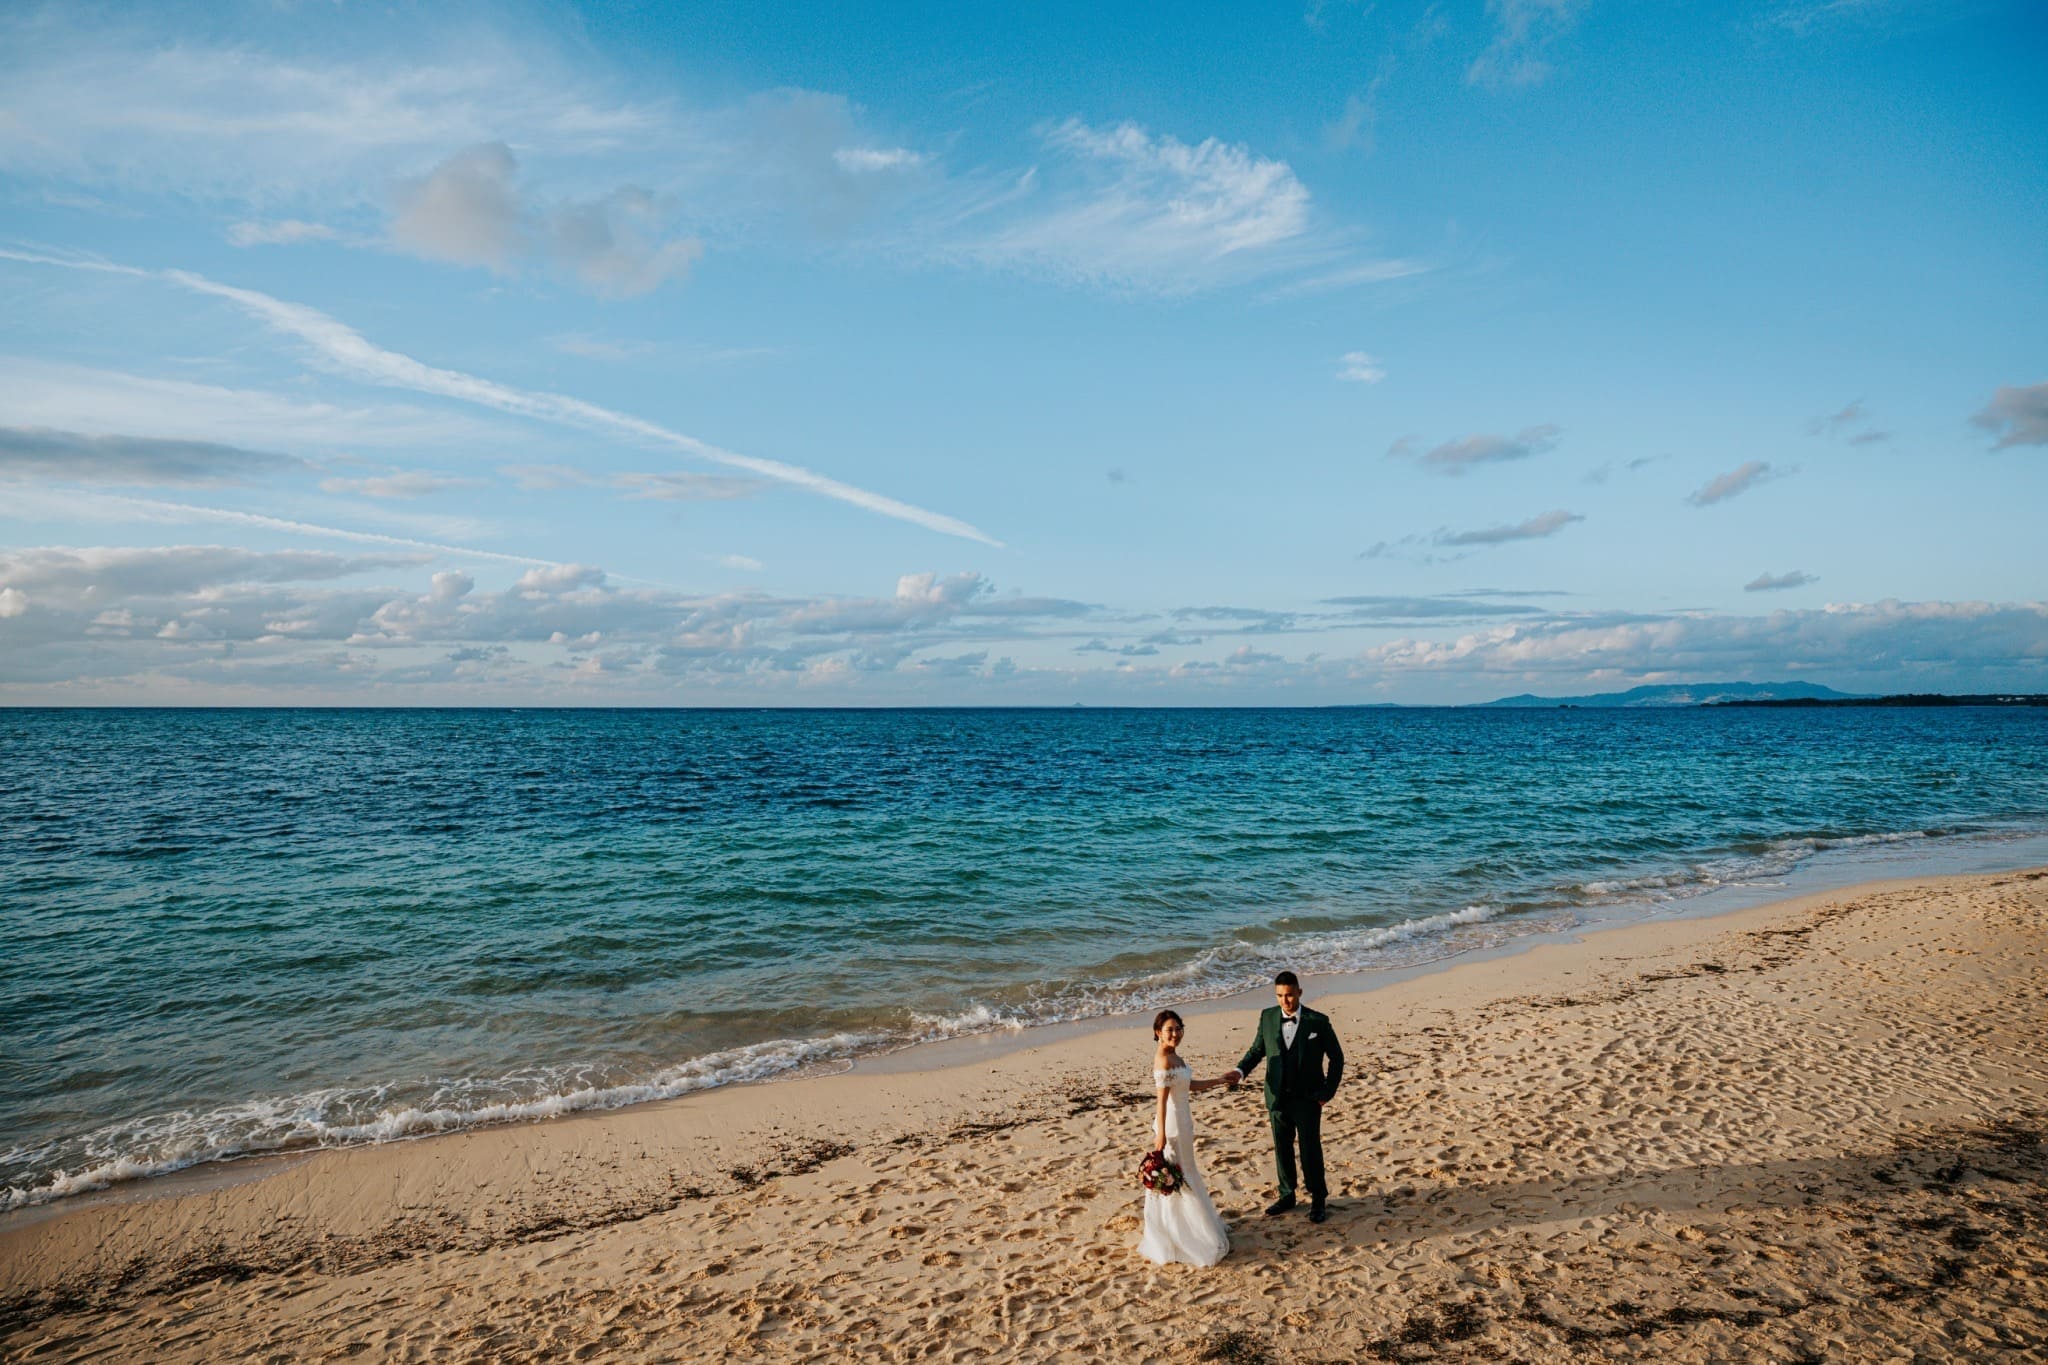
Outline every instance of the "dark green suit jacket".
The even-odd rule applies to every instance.
[[[1248,1077],[1262,1060],[1268,1062],[1264,1093],[1269,1113],[1296,1111],[1333,1098],[1345,1066],[1342,1048],[1326,1016],[1303,1005],[1299,1010],[1294,1046],[1288,1049],[1283,1043],[1282,1010],[1276,1005],[1263,1010],[1256,1039],[1236,1069]]]

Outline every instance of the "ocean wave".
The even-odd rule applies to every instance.
[[[1844,835],[1819,834],[1787,836],[1738,846],[1724,854],[1691,862],[1683,866],[1622,878],[1600,879],[1566,885],[1562,890],[1591,898],[1593,903],[1602,905],[1635,900],[1654,902],[1693,897],[1724,886],[1750,884],[1781,877],[1817,854],[1837,850],[1913,842],[1949,836],[1961,831],[1932,826],[1924,829]]]
[[[221,1107],[205,1113],[178,1112],[103,1128],[70,1143],[0,1153],[0,1164],[23,1165],[73,1147],[86,1164],[53,1171],[46,1179],[0,1190],[0,1213],[145,1177],[168,1174],[204,1163],[291,1152],[379,1144],[488,1125],[545,1119],[672,1098],[726,1085],[761,1080],[835,1060],[845,1060],[900,1041],[884,1033],[841,1033],[819,1038],[775,1040],[699,1055],[636,1082],[548,1089],[546,1079],[521,1078],[533,1095],[472,1104],[426,1101],[375,1108],[393,1087],[333,1088]],[[454,1080],[439,1088],[442,1095],[505,1085],[512,1077],[493,1082]]]
[[[1914,842],[1960,832],[1931,827],[1894,832],[1797,834],[1740,845],[1719,854],[1629,876],[1557,884],[1551,892],[1519,900],[1487,900],[1412,919],[1217,943],[1168,966],[1090,980],[1041,983],[1006,1001],[968,1001],[957,1012],[909,1014],[900,1026],[842,1030],[816,1037],[776,1039],[700,1054],[638,1078],[620,1079],[588,1066],[543,1067],[496,1078],[461,1078],[411,1088],[417,1097],[405,1098],[396,1085],[325,1088],[196,1112],[180,1111],[109,1125],[80,1137],[0,1152],[0,1167],[27,1177],[0,1190],[0,1213],[202,1165],[264,1155],[389,1143],[480,1126],[545,1119],[674,1098],[727,1085],[768,1080],[921,1043],[1134,1013],[1232,995],[1263,985],[1277,968],[1290,966],[1323,976],[1413,965],[1571,923],[1575,908],[1672,901],[1731,885],[1765,883],[1823,852]]]
[[[450,1080],[421,1101],[389,1103],[394,1086],[329,1088],[221,1107],[204,1113],[178,1112],[105,1127],[68,1142],[0,1153],[0,1166],[46,1166],[52,1159],[72,1162],[41,1178],[0,1190],[0,1213],[210,1163],[297,1152],[374,1145],[505,1123],[541,1120],[674,1098],[727,1085],[768,1080],[829,1064],[928,1042],[1136,1012],[1233,994],[1263,983],[1276,964],[1292,962],[1325,974],[1389,964],[1384,951],[1397,945],[1430,943],[1458,930],[1485,924],[1503,913],[1498,907],[1471,905],[1455,911],[1387,925],[1306,935],[1261,948],[1242,941],[1210,949],[1173,968],[1094,983],[1065,983],[1020,1004],[976,1003],[951,1014],[913,1013],[901,1029],[840,1032],[817,1038],[777,1039],[695,1056],[640,1080],[608,1084],[580,1084],[580,1068],[541,1069],[514,1077]],[[522,1097],[463,1102],[462,1096],[513,1087],[529,1092]]]

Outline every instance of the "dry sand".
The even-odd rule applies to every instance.
[[[1334,1198],[1328,1225],[1258,1216],[1270,1193],[1270,1149],[1256,1088],[1197,1097],[1200,1160],[1233,1232],[1233,1255],[1215,1270],[1151,1266],[1133,1255],[1139,1200],[1132,1175],[1150,1123],[1150,1032],[1143,1020],[931,1070],[880,1070],[715,1092],[668,1104],[272,1163],[203,1189],[166,1183],[0,1224],[0,1356],[12,1360],[1115,1358],[1121,1360],[2048,1360],[2048,871],[1873,885],[1713,918],[1642,923],[1353,994],[1314,997],[1344,1038],[1352,1069],[1325,1122]],[[1251,1033],[1251,1010],[1196,1015],[1185,1051],[1201,1075],[1221,1071]]]

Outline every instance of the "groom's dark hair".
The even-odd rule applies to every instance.
[[[1274,980],[1274,986],[1287,986],[1299,989],[1300,984],[1296,974],[1291,971],[1283,970],[1277,974]]]

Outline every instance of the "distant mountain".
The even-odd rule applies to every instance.
[[[1754,683],[1734,682],[1639,686],[1622,692],[1548,698],[1526,693],[1480,704],[1487,707],[1554,708],[1567,706],[1592,708],[1639,707],[1677,707],[1741,701],[1848,700],[1854,696],[1820,685],[1797,681],[1777,683]]]

